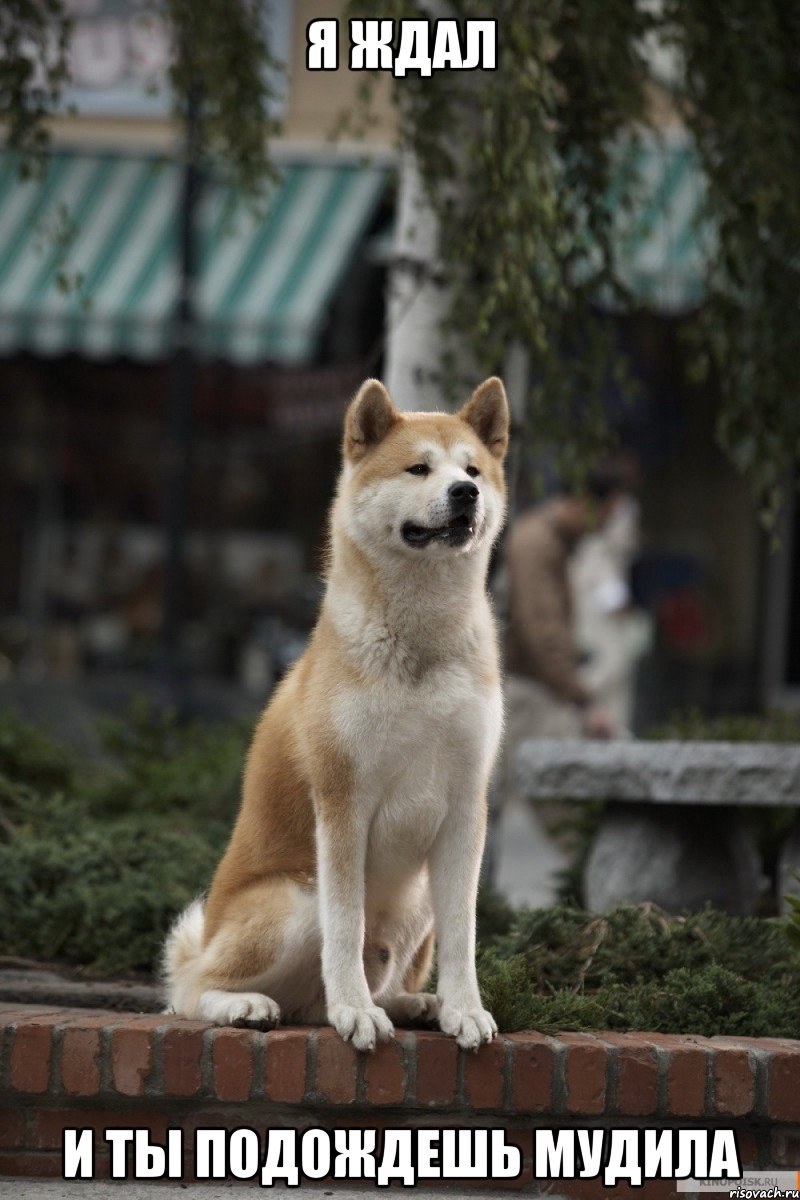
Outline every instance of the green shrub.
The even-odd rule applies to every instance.
[[[784,928],[787,937],[794,950],[800,952],[800,896],[788,893],[785,897],[788,907]],[[796,881],[800,883],[800,872],[796,871],[791,873]]]
[[[502,1030],[534,1029],[544,1033],[604,1029],[616,1031],[643,1030],[654,1032],[692,1033],[703,1036],[779,1036],[797,1038],[800,1033],[796,1004],[798,997],[796,984],[789,994],[775,986],[744,979],[717,963],[695,972],[680,967],[657,981],[607,984],[592,992],[577,992],[562,988],[544,996],[528,987],[524,960],[520,955],[508,960],[489,950],[480,958],[480,977],[482,996]]]
[[[65,802],[49,821],[6,844],[0,843],[0,918],[3,922],[2,947],[4,953],[39,957],[82,966],[91,974],[150,970],[156,965],[163,935],[173,916],[207,885],[226,840],[226,826],[217,823],[215,845],[212,830],[170,829],[164,821],[152,824],[137,818],[119,818],[100,823],[91,819],[84,808]]]
[[[678,968],[697,970],[712,964],[723,964],[743,976],[760,979],[774,977],[786,964],[788,948],[781,922],[776,919],[734,917],[711,909],[683,916],[669,916],[652,905],[628,905],[600,916],[564,906],[519,912],[507,933],[494,942],[506,958],[519,954],[524,957],[539,990],[558,987],[595,989],[611,982],[637,983],[661,978]]]
[[[561,1029],[643,1029],[704,1034],[800,1036],[800,958],[791,952],[783,924],[776,919],[736,918],[713,910],[672,918],[652,906],[625,906],[601,916],[562,906],[515,914],[507,929],[484,940],[479,966],[483,996],[503,1029],[535,1028],[545,1032]]]
[[[797,743],[800,739],[800,714],[786,710],[771,710],[763,714],[726,714],[710,717],[694,707],[686,710],[673,712],[664,723],[649,730],[645,737],[654,740]]]
[[[102,731],[107,761],[77,769],[67,752],[10,713],[0,713],[0,953],[55,959],[95,973],[150,971],[156,965],[163,936],[172,918],[207,885],[226,845],[235,808],[247,736],[244,728],[181,726],[137,701],[126,718],[104,721]]]
[[[236,812],[243,763],[250,732],[243,724],[207,726],[195,722],[180,723],[173,714],[159,714],[145,700],[136,700],[123,718],[106,718],[99,724],[103,746],[110,760],[109,765],[93,782],[89,790],[90,805],[97,813],[151,812],[172,814],[190,813],[197,818],[231,818]]]
[[[49,737],[32,724],[25,721],[11,709],[0,709],[0,776],[34,786],[53,787],[66,787],[72,779],[75,764],[71,752]]]

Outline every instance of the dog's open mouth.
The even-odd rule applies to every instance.
[[[472,537],[476,530],[476,523],[474,515],[461,514],[450,519],[445,525],[436,527],[428,527],[419,525],[412,522],[407,522],[402,526],[401,533],[404,540],[408,545],[415,547],[423,547],[433,541],[437,541],[457,546],[462,545]]]

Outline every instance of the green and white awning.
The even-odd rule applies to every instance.
[[[177,239],[180,180],[176,165],[151,159],[61,152],[51,155],[41,177],[21,181],[15,160],[7,155],[0,159],[0,355],[22,350],[51,355],[72,351],[91,357],[123,356],[157,358],[170,351],[177,284]],[[289,363],[306,361],[315,353],[333,297],[369,226],[387,186],[387,168],[337,163],[295,163],[282,168],[281,179],[258,209],[230,188],[214,182],[205,188],[198,216],[200,245],[197,299],[200,351],[244,363],[268,359]]]
[[[177,283],[177,239],[180,178],[176,165],[154,159],[59,152],[50,156],[42,176],[24,182],[11,155],[0,156],[0,356],[22,350],[52,355],[73,351],[91,357],[157,358],[170,352]],[[299,162],[283,167],[281,180],[258,210],[230,188],[214,182],[205,187],[199,212],[200,256],[197,301],[201,352],[244,363],[270,359],[290,364],[309,360],[316,352],[331,302],[368,229],[387,186],[387,167]],[[631,140],[621,152],[620,170],[635,176],[635,203],[614,212],[620,271],[636,302],[666,314],[683,312],[701,303],[712,240],[699,221],[704,182],[686,137]]]
[[[643,137],[630,140],[621,149],[620,174],[632,180],[631,207],[615,209],[616,250],[619,273],[637,303],[665,314],[679,314],[702,304],[709,261],[714,251],[713,231],[702,218],[705,185],[694,148],[683,133],[669,135]]]

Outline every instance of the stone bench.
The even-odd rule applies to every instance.
[[[742,817],[742,807],[800,806],[800,746],[759,743],[529,740],[521,744],[517,757],[518,780],[525,794],[535,801],[608,802],[588,857],[584,877],[584,899],[589,909],[599,912],[621,902],[653,902],[671,912],[697,908],[707,903],[736,914],[752,914],[767,885],[759,853]],[[792,873],[800,867],[800,828],[796,826],[783,848],[779,864],[779,893],[800,891]]]

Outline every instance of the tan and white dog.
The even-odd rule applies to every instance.
[[[392,1021],[434,1020],[464,1048],[475,1048],[495,1035],[496,1023],[481,1003],[475,969],[475,904],[485,829],[486,791],[501,732],[502,706],[496,635],[486,592],[487,561],[506,512],[502,464],[508,444],[508,407],[502,383],[494,377],[480,386],[458,415],[398,412],[380,381],[365,381],[345,418],[342,472],[331,516],[327,586],[321,613],[307,650],[280,685],[258,724],[246,764],[241,812],[205,904],[198,900],[180,916],[168,936],[163,960],[170,1004],[177,1013],[222,1024],[275,1024],[281,1016],[305,1022],[329,1022],[361,1051],[393,1035]],[[438,997],[423,992],[433,957],[434,931],[438,944]]]

